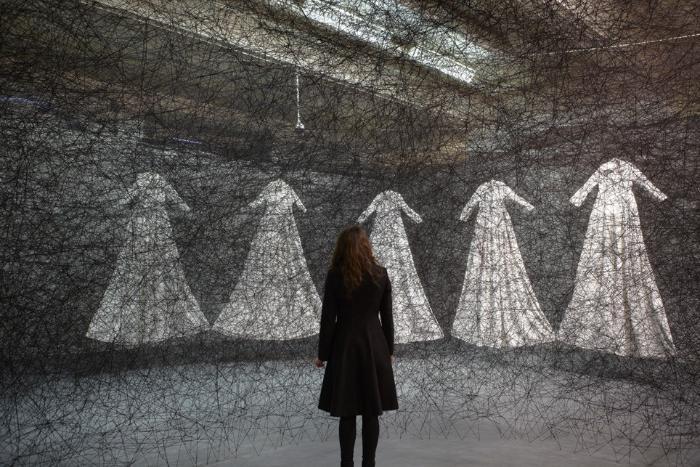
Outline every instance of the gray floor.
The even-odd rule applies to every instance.
[[[174,466],[211,465],[244,467],[289,465],[306,467],[338,465],[337,420],[316,408],[322,373],[308,359],[213,365],[182,365],[78,378],[50,377],[13,396],[0,399],[0,464]],[[546,466],[665,465],[700,466],[700,438],[698,434],[700,395],[696,389],[658,381],[652,385],[535,367],[529,359],[506,361],[450,354],[397,360],[395,367],[400,409],[380,417],[381,435],[378,456],[379,466],[540,465]]]
[[[423,467],[474,466],[531,467],[566,466],[599,467],[629,465],[627,460],[620,463],[599,453],[575,453],[557,447],[556,443],[546,442],[529,442],[517,440],[408,440],[381,440],[376,459],[378,467]],[[306,443],[277,449],[258,456],[250,455],[232,460],[211,464],[220,467],[230,466],[245,467],[265,467],[290,466],[323,467],[339,465],[339,453],[337,445],[333,440],[328,442]],[[356,465],[360,466],[361,454],[360,443],[357,443],[355,454]],[[631,465],[650,465],[641,461],[635,460]],[[664,461],[656,465],[665,465]]]
[[[480,430],[478,438],[471,435],[461,439],[417,439],[410,437],[388,439],[384,436],[380,439],[376,460],[379,467],[443,467],[454,466],[547,467],[570,466],[593,467],[622,466],[643,466],[700,465],[700,449],[684,453],[682,459],[672,456],[659,447],[650,447],[643,452],[614,444],[610,444],[593,447],[584,447],[579,440],[569,437],[529,440],[503,437],[495,427]],[[182,446],[168,449],[166,453],[137,459],[135,465],[164,465],[164,458],[168,459],[169,465],[204,465],[218,467],[280,467],[285,466],[326,467],[339,465],[339,448],[335,437],[320,441],[307,441],[275,448],[269,447],[259,451],[217,460],[211,459],[211,447],[201,443],[195,448]],[[361,425],[358,418],[358,435],[355,448],[355,462],[359,467],[362,456],[360,435]]]

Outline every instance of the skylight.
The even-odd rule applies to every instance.
[[[406,57],[460,81],[469,83],[474,79],[475,71],[465,63],[483,59],[489,55],[487,50],[471,42],[462,34],[441,25],[436,25],[413,10],[395,0],[306,0],[302,3],[291,0],[268,0],[270,4],[296,13],[318,23],[371,44],[385,51]]]

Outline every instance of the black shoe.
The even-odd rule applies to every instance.
[[[341,459],[341,467],[354,467],[354,461],[352,460],[346,461],[342,461]]]
[[[375,460],[367,460],[363,459],[362,463],[362,467],[375,467]]]

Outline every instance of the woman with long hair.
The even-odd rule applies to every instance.
[[[343,230],[338,236],[331,264],[325,282],[322,305],[318,355],[314,364],[319,368],[325,367],[318,407],[333,416],[340,417],[339,434],[341,457],[341,467],[353,466],[353,452],[356,434],[356,415],[362,415],[363,467],[374,467],[379,433],[378,416],[385,411],[398,409],[398,405],[393,372],[394,331],[393,326],[391,286],[386,268],[376,262],[368,236],[362,226],[355,224]]]

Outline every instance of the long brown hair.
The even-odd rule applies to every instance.
[[[344,229],[338,236],[330,267],[341,275],[348,297],[354,289],[359,286],[362,281],[363,273],[367,272],[374,281],[378,283],[380,277],[378,264],[373,254],[372,248],[368,237],[363,227],[357,223]]]

